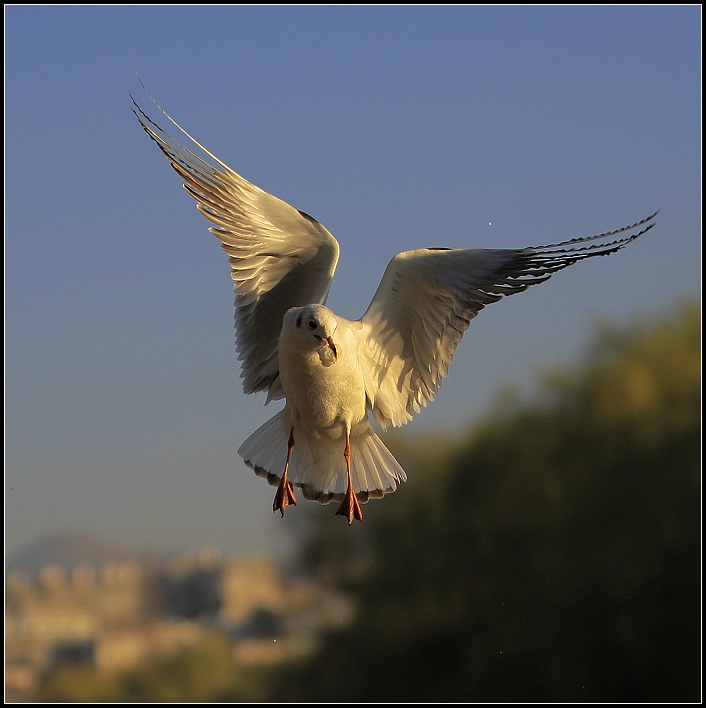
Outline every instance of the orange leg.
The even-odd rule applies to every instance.
[[[348,431],[346,431],[346,440],[344,452],[344,457],[346,461],[347,475],[347,489],[343,500],[335,515],[344,515],[348,520],[349,526],[354,518],[362,521],[362,512],[357,498],[353,490],[350,461],[351,460],[350,443]]]
[[[284,471],[276,492],[273,504],[273,512],[280,511],[283,518],[285,508],[290,504],[297,505],[292,486],[288,479],[288,469],[289,463],[294,446],[294,436],[292,427],[289,438],[287,454]]]

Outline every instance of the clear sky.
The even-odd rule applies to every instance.
[[[341,258],[328,305],[350,319],[362,315],[391,256],[421,246],[508,247],[536,245],[621,227],[661,209],[657,227],[617,255],[576,265],[546,283],[486,308],[472,324],[437,400],[403,430],[408,435],[440,429],[461,431],[486,411],[508,381],[529,389],[547,367],[568,365],[582,355],[600,320],[618,326],[670,312],[682,298],[701,296],[701,7],[671,6],[5,6],[5,275],[6,551],[8,555],[45,534],[79,529],[130,545],[191,550],[210,543],[228,553],[283,552],[297,524],[298,507],[281,519],[270,511],[274,490],[244,466],[235,449],[278,405],[242,393],[234,345],[232,285],[227,260],[174,173],[131,114],[128,89],[153,113],[135,75],[187,130],[243,176],[323,222],[341,243]]]

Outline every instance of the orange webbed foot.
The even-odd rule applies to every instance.
[[[292,484],[288,481],[288,475],[286,471],[281,479],[276,492],[273,504],[273,512],[280,511],[283,518],[285,509],[289,504],[296,505],[296,499],[294,495]]]
[[[362,520],[362,511],[358,500],[350,484],[349,484],[345,495],[335,515],[342,515],[348,519],[349,526],[352,523],[353,519]]]

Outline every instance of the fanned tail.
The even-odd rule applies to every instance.
[[[344,441],[321,438],[309,439],[304,433],[295,433],[295,444],[288,471],[289,479],[294,486],[301,489],[305,498],[324,504],[343,499],[346,489],[346,469],[343,453]],[[406,473],[368,424],[350,437],[351,457],[351,475],[356,496],[361,504],[395,491],[399,483],[407,480]],[[270,485],[277,486],[283,474],[286,459],[289,436],[289,427],[280,411],[261,426],[238,448],[238,453],[257,475],[266,479]]]

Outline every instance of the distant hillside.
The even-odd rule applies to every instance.
[[[41,538],[7,560],[6,571],[21,570],[33,576],[37,575],[42,567],[50,563],[59,565],[68,570],[78,564],[87,564],[100,567],[108,563],[139,561],[147,554],[142,550],[130,549],[110,541],[81,532],[67,532]]]

